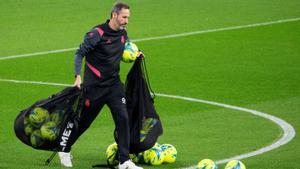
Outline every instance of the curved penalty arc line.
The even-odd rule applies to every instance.
[[[247,153],[238,155],[224,159],[218,160],[216,160],[216,164],[221,164],[226,163],[232,160],[238,160],[247,158],[262,154],[272,150],[278,148],[283,145],[286,144],[294,138],[296,134],[295,130],[292,125],[291,125],[285,121],[279,118],[266,113],[255,110],[245,108],[227,104],[220,103],[212,101],[203,100],[194,98],[179,96],[174,95],[162,94],[157,93],[156,95],[163,97],[171,98],[201,103],[230,109],[235,110],[241,111],[253,114],[253,115],[261,117],[271,121],[278,125],[283,130],[283,134],[282,137],[272,144],[254,151]],[[196,166],[192,166],[185,168],[180,168],[183,169],[194,169],[195,167]]]
[[[236,110],[253,114],[253,115],[258,116],[264,118],[273,122],[277,125],[283,130],[283,134],[282,137],[275,142],[265,147],[263,147],[257,150],[247,153],[238,155],[224,159],[218,160],[216,160],[216,164],[222,164],[230,161],[235,159],[236,160],[244,159],[250,157],[251,157],[262,154],[280,147],[286,144],[292,140],[295,136],[296,134],[295,130],[292,125],[291,125],[285,121],[279,118],[266,113],[255,110],[245,108],[237,106],[211,101],[199,99],[188,97],[173,95],[158,93],[155,94],[158,96],[163,97],[183,100],[193,102],[205,104]],[[31,84],[41,85],[56,86],[71,86],[70,84],[54,83],[47,82],[31,81],[25,81],[9,79],[0,79],[0,82],[16,83]],[[191,167],[181,168],[182,169],[193,169],[196,167],[194,166],[189,166]]]

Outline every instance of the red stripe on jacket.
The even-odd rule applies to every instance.
[[[87,62],[86,63],[87,65],[96,76],[100,78],[101,76],[101,72],[94,67],[90,64]]]
[[[101,36],[103,36],[104,32],[101,28],[97,27],[96,29],[100,35]]]

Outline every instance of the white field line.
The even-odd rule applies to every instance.
[[[261,117],[271,121],[278,125],[283,131],[283,134],[281,138],[274,143],[265,147],[259,149],[248,153],[238,155],[231,157],[225,159],[217,160],[216,161],[217,164],[221,164],[226,163],[232,160],[238,160],[254,156],[259,155],[272,150],[278,148],[283,145],[286,144],[294,138],[296,134],[295,130],[292,125],[291,125],[285,121],[277,117],[270,115],[266,113],[241,107],[216,102],[186,97],[180,96],[171,95],[163,94],[156,94],[159,96],[171,98],[184,100],[194,102],[202,103],[221,107],[236,110],[253,114],[253,115]],[[184,169],[193,169],[197,166],[191,166],[186,168],[181,168]]]
[[[36,84],[41,85],[56,86],[62,86],[67,87],[72,85],[67,84],[57,83],[46,82],[34,81],[27,81],[21,80],[5,79],[0,79],[0,82],[8,82],[13,83],[28,84]]]
[[[10,56],[0,57],[0,60],[7,60],[19,58],[30,57],[34,56],[38,56],[50,54],[55,53],[60,53],[64,52],[73,51],[77,49],[78,48],[69,48],[65,49],[62,49],[54,50],[39,52],[24,54]]]
[[[278,20],[274,21],[258,23],[243,25],[226,27],[213,29],[203,30],[195,31],[191,32],[181,33],[169,35],[152,37],[137,39],[133,40],[133,42],[137,42],[153,40],[157,40],[173,38],[189,36],[199,34],[204,34],[214,32],[219,32],[223,31],[240,29],[256,27],[284,23],[288,22],[292,22],[299,21],[300,20],[299,16],[298,18],[294,18]],[[0,60],[7,60],[11,59],[27,57],[45,55],[55,53],[59,53],[63,52],[72,51],[76,50],[78,48],[68,48],[66,49],[51,50],[47,51],[39,52],[24,54],[8,56],[2,56],[1,55]]]
[[[157,93],[158,96],[170,98],[183,100],[200,103],[212,105],[230,109],[236,110],[253,114],[253,115],[261,117],[271,121],[278,125],[283,131],[283,134],[281,138],[274,143],[271,144],[265,147],[263,147],[255,151],[250,152],[219,160],[216,160],[216,163],[219,164],[225,163],[229,161],[234,159],[238,160],[254,156],[259,155],[272,150],[278,148],[283,145],[286,144],[294,138],[296,134],[295,130],[292,125],[291,125],[285,121],[277,117],[270,115],[266,113],[241,107],[216,102],[187,97]],[[20,83],[31,84],[45,85],[52,86],[71,86],[70,84],[54,83],[45,82],[27,81],[16,80],[4,79],[0,79],[0,82]],[[193,169],[197,166],[189,166],[191,167],[181,168],[184,169]]]

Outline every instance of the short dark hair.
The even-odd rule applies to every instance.
[[[130,6],[127,4],[122,2],[118,2],[114,4],[111,11],[111,18],[112,16],[112,15],[114,12],[119,13],[119,11],[121,11],[123,9],[130,9]]]

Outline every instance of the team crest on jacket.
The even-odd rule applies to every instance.
[[[125,43],[125,40],[124,35],[122,35],[121,40],[122,43]]]

